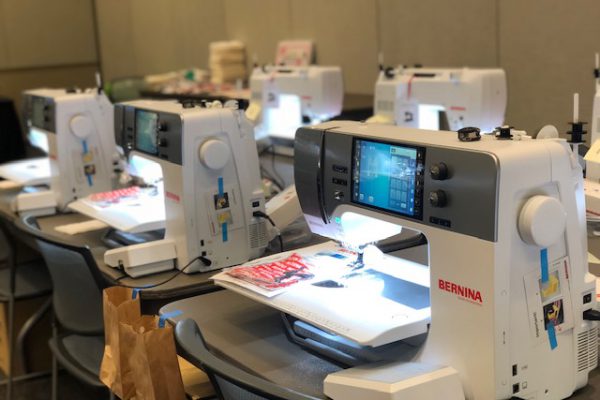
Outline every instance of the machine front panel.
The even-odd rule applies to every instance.
[[[361,207],[371,208],[396,216],[491,241],[496,241],[497,235],[496,223],[498,166],[495,157],[487,153],[447,148],[432,145],[418,146],[398,140],[386,142],[325,131],[321,156],[321,176],[316,191],[321,198],[323,221],[329,223],[335,208],[342,204],[351,204]],[[299,192],[302,205],[305,196]]]
[[[153,111],[125,105],[115,107],[115,126],[117,143],[121,145],[127,154],[133,150],[177,164],[182,166],[182,121],[179,115],[171,113]]]
[[[56,122],[55,118],[56,114],[56,105],[54,99],[49,97],[36,96],[32,95],[27,95],[25,98],[25,105],[26,119],[29,126],[43,130],[52,133],[56,133]]]

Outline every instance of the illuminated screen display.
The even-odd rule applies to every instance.
[[[424,148],[415,147],[356,139],[354,145],[353,186],[352,201],[364,205],[416,218],[421,218],[422,213]]]
[[[158,131],[157,127],[158,121],[158,113],[140,110],[136,110],[135,133],[135,146],[137,150],[153,155],[158,155]]]
[[[45,103],[44,98],[38,97],[32,97],[32,106],[31,121],[30,119],[32,125],[38,128],[44,128],[44,109]]]

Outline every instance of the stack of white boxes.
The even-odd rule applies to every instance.
[[[209,65],[211,73],[211,82],[215,84],[231,83],[235,83],[239,80],[244,80],[246,77],[246,64],[245,47],[243,43],[239,41],[220,41],[211,43],[209,47]]]

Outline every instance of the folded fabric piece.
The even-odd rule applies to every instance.
[[[66,234],[71,235],[102,229],[109,226],[103,222],[98,220],[92,219],[92,220],[76,223],[69,224],[58,226],[54,228],[58,232]]]
[[[209,65],[216,65],[236,63],[243,64],[245,60],[245,52],[241,51],[237,51],[235,52],[231,52],[215,54],[210,54],[209,61]]]

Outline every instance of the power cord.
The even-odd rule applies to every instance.
[[[168,278],[161,282],[147,286],[141,287],[139,286],[127,285],[120,283],[118,285],[126,288],[139,289],[149,289],[158,287],[163,285],[173,280],[191,266],[195,261],[200,260],[205,266],[209,266],[213,263],[210,260],[203,256],[197,256],[191,260],[180,270],[179,270],[174,274]],[[116,281],[117,282],[121,282],[119,281],[130,276],[125,275],[124,276],[117,278]]]
[[[280,252],[284,252],[283,239],[281,233],[270,216],[265,213],[261,211],[256,211],[252,213],[254,217],[267,219],[272,226],[276,229],[277,233],[277,235],[280,247]]]
[[[263,155],[265,153],[269,153],[271,156],[271,167],[272,173],[266,174],[266,169],[262,168],[264,174],[271,177],[270,178],[282,191],[285,185],[285,182],[279,174],[276,169],[275,164],[275,146],[272,144],[267,146],[260,151],[259,156]]]

